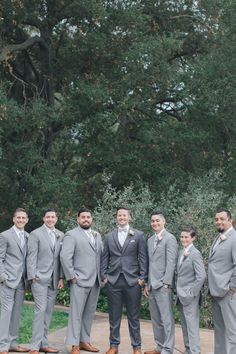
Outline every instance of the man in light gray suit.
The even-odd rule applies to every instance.
[[[57,289],[63,288],[64,284],[63,277],[63,273],[61,268],[59,254],[60,256],[61,247],[64,234],[62,232],[55,228],[58,218],[55,209],[46,210],[43,218],[44,224],[40,227],[30,233],[28,240],[27,271],[29,281],[31,281],[31,288],[35,304],[31,346],[31,354],[36,354],[40,351],[51,353],[58,353],[57,349],[49,347],[47,336],[55,302]]]
[[[72,230],[67,232],[64,239],[61,254],[61,261],[66,279],[70,281],[70,308],[68,326],[66,340],[66,344],[72,345],[71,354],[80,354],[80,349],[91,352],[96,352],[100,351],[90,343],[90,335],[92,323],[96,308],[101,283],[100,272],[100,261],[102,249],[102,241],[99,233],[91,229],[92,217],[90,210],[86,208],[81,208],[78,213],[77,220],[78,226]]]
[[[108,283],[108,299],[109,311],[110,333],[110,347],[105,354],[117,354],[120,341],[120,327],[123,305],[125,305],[127,312],[129,331],[134,354],[141,354],[141,341],[139,316],[141,301],[141,288],[147,279],[147,247],[143,232],[128,226],[131,219],[130,210],[124,207],[117,208],[116,218],[118,227],[107,234],[104,241],[104,249],[102,257],[101,276],[104,283]]]
[[[172,285],[174,273],[176,265],[178,248],[177,242],[175,237],[165,229],[165,217],[161,211],[157,211],[152,214],[151,219],[151,225],[155,233],[148,241],[149,270],[148,283],[145,287],[144,293],[146,297],[148,297],[154,336],[156,347],[154,350],[145,352],[145,354],[168,354],[173,353],[174,345],[174,331],[175,331],[171,297],[172,291]]]
[[[215,337],[215,349],[214,354],[236,354],[236,232],[234,228],[231,214],[229,210],[225,209],[219,209],[215,216],[215,225],[219,234],[214,240],[210,249],[208,271],[208,280],[210,293],[212,297],[212,307]]]
[[[206,274],[202,257],[200,253],[193,244],[196,237],[196,231],[191,227],[189,228],[183,228],[180,237],[183,248],[179,253],[176,272],[177,305],[178,305],[180,312],[181,323],[185,348],[185,354],[200,354],[199,322],[199,309],[201,290],[205,280]]]
[[[29,349],[19,346],[16,341],[18,336],[20,316],[21,307],[22,307],[24,299],[24,293],[27,286],[26,275],[26,268],[25,264],[27,245],[27,238],[28,234],[24,230],[25,225],[28,223],[28,216],[25,210],[19,207],[15,212],[13,218],[14,226],[0,234],[0,302],[1,306],[0,325],[0,354],[5,354],[9,351],[22,352],[28,352]]]

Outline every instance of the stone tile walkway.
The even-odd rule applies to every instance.
[[[100,353],[103,354],[105,353],[108,347],[109,339],[109,327],[108,318],[107,314],[100,313],[96,313],[96,315],[93,324],[91,336],[91,343],[100,349]],[[142,347],[143,351],[147,350],[154,349],[154,345],[151,321],[146,320],[142,320],[141,323]],[[214,341],[213,331],[209,330],[200,330],[201,346],[201,354],[213,354],[213,339]],[[126,354],[132,354],[132,350],[129,337],[127,320],[124,318],[121,325],[121,344],[119,348],[119,353]],[[62,353],[67,353],[70,348],[66,348],[64,341],[66,333],[66,328],[63,328],[49,335],[50,344],[60,349]],[[179,354],[184,352],[181,328],[178,326],[176,326],[176,335],[175,348],[174,354]],[[81,351],[81,354],[84,353],[86,352]]]

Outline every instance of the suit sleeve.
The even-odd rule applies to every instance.
[[[173,279],[174,274],[177,260],[178,248],[177,242],[174,236],[172,236],[167,240],[166,249],[166,269],[165,274],[163,278],[163,283],[168,285],[172,285]]]
[[[62,249],[60,255],[60,259],[63,271],[66,278],[68,280],[75,278],[76,276],[73,263],[73,260],[75,248],[75,241],[73,237],[68,233],[66,233],[63,240]]]
[[[140,273],[139,279],[144,280],[145,282],[147,281],[148,273],[148,256],[147,243],[144,237],[144,234],[142,233],[139,240],[139,250],[138,257]]]
[[[5,269],[4,264],[5,258],[7,247],[7,241],[3,234],[0,234],[0,283],[8,279],[6,272],[5,274]]]
[[[198,253],[195,254],[193,258],[193,266],[195,274],[195,279],[196,277],[192,291],[193,295],[196,296],[199,294],[206,278],[206,274],[204,264],[202,257],[202,256],[199,251]]]
[[[229,288],[231,288],[235,290],[236,292],[236,240],[234,237],[234,242],[232,244],[232,250],[231,254],[232,260],[232,274],[230,279]]]
[[[60,279],[64,279],[65,277],[65,276],[61,262],[61,258],[59,261],[59,277]],[[61,235],[61,241],[60,239],[61,245],[60,253],[61,255],[61,251],[64,237],[64,233],[61,233],[62,237]]]
[[[39,246],[39,241],[37,236],[35,233],[31,233],[28,238],[28,242],[27,261],[27,274],[28,280],[30,280],[35,279],[37,271],[37,262]]]
[[[102,282],[106,277],[107,271],[109,264],[110,258],[110,254],[108,244],[107,236],[104,237],[103,245],[103,249],[101,255],[101,266],[100,273]]]

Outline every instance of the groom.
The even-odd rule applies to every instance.
[[[108,283],[108,299],[109,311],[110,333],[110,347],[105,354],[117,354],[120,341],[120,327],[123,305],[125,305],[127,312],[129,331],[134,354],[141,354],[141,339],[140,332],[139,313],[141,301],[141,287],[144,285],[147,278],[147,247],[143,232],[130,227],[129,223],[131,219],[130,210],[124,207],[120,207],[117,211],[116,219],[118,227],[108,233],[105,237],[101,268],[101,277],[104,283]]]

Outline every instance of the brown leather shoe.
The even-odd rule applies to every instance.
[[[8,354],[8,351],[0,351],[0,354]]]
[[[133,350],[133,354],[142,354],[142,352],[140,348],[134,348]]]
[[[50,347],[43,347],[39,349],[39,352],[52,353],[57,353],[60,351],[58,349]]]
[[[39,354],[39,351],[35,350],[30,350],[29,354]]]
[[[99,352],[99,349],[93,346],[88,342],[80,342],[80,349],[90,352]]]
[[[154,349],[154,350],[144,352],[144,354],[162,354],[159,352]]]
[[[13,347],[9,349],[9,352],[17,352],[21,353],[25,352],[29,352],[30,350],[31,349],[20,346],[15,346],[17,347]]]
[[[71,354],[80,354],[80,347],[77,345],[73,345],[71,350]]]
[[[118,348],[116,347],[110,347],[106,352],[106,354],[117,354],[118,352]]]

